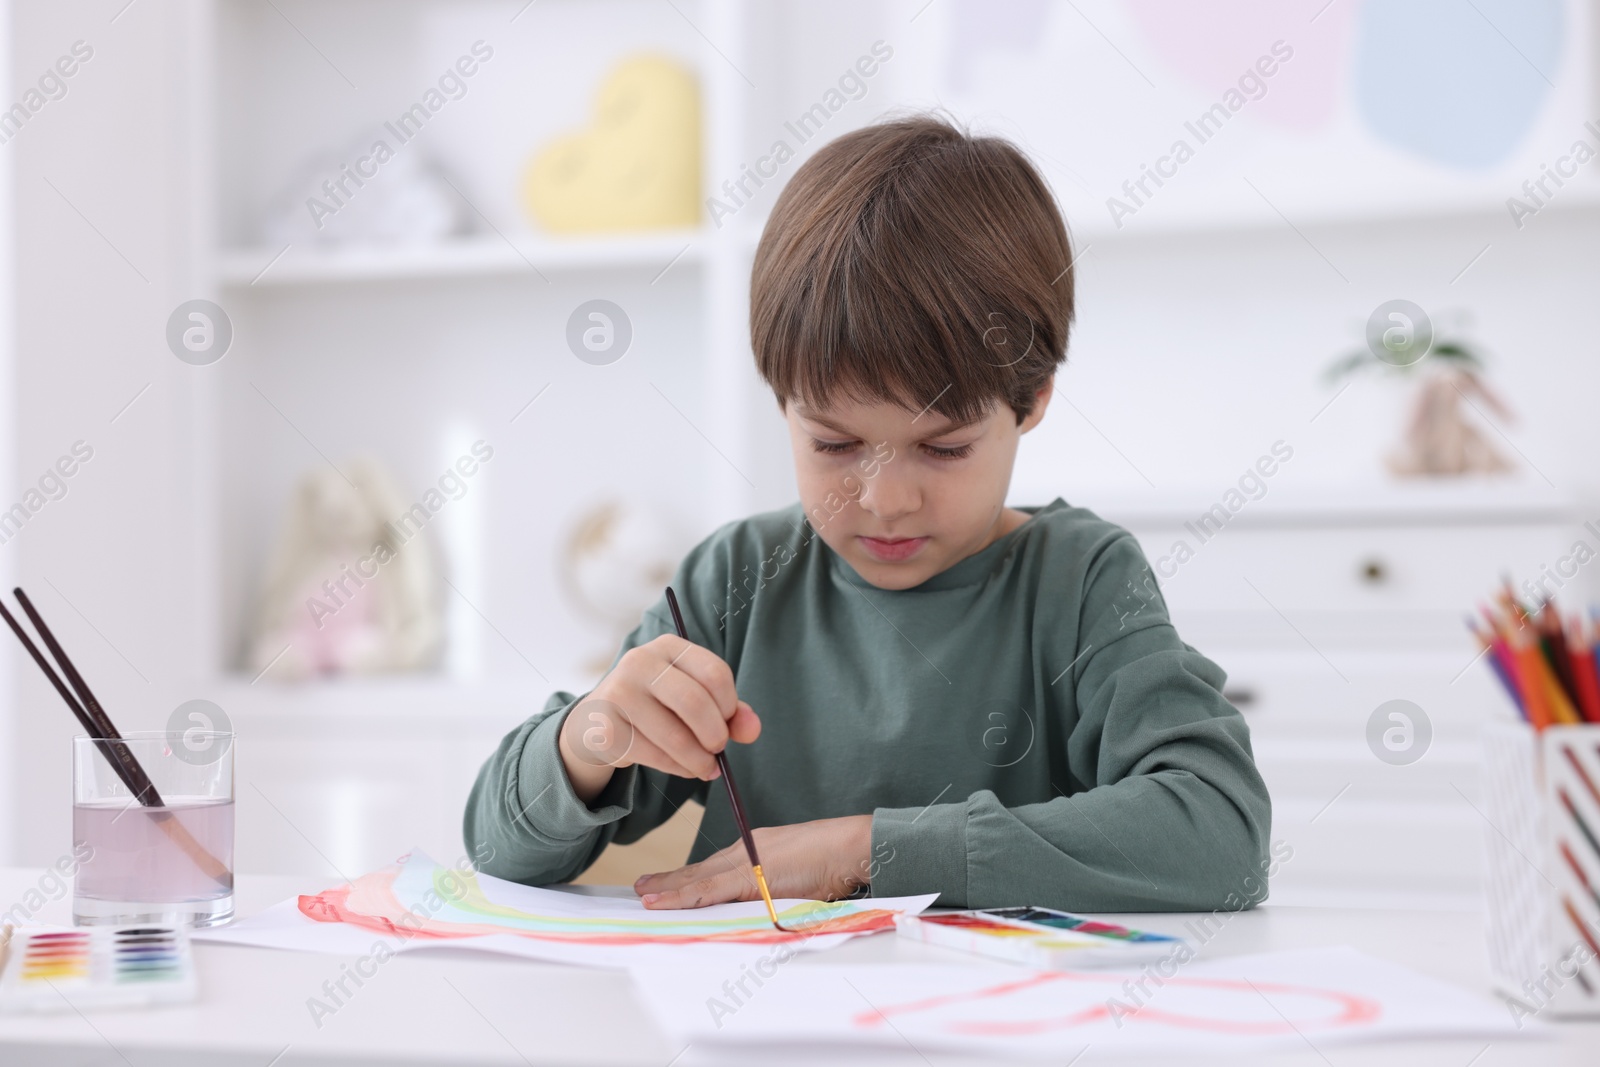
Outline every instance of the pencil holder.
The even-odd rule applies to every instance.
[[[1513,1000],[1512,1011],[1519,1016],[1600,1017],[1600,820],[1600,725],[1560,725],[1537,730],[1525,723],[1496,722],[1485,728],[1485,805],[1488,870],[1488,955],[1496,990]]]

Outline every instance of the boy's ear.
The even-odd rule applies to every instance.
[[[1053,373],[1036,393],[1035,403],[1030,413],[1022,422],[1019,428],[1019,433],[1027,433],[1041,422],[1045,414],[1053,394],[1054,378]]]

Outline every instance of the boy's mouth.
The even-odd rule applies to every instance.
[[[929,541],[928,537],[902,538],[880,538],[861,536],[858,539],[866,551],[876,559],[886,562],[896,562],[908,559],[917,553]]]

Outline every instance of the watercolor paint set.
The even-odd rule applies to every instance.
[[[1054,909],[1038,907],[1013,907],[915,916],[902,914],[895,915],[896,933],[927,943],[1040,968],[1058,970],[1136,966],[1166,958],[1185,944],[1180,938],[1140,931]]]
[[[0,976],[0,1013],[69,1012],[193,1001],[197,992],[191,942],[185,929],[165,926],[18,929],[11,934]]]

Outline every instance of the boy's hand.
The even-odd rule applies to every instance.
[[[737,699],[732,671],[724,661],[709,650],[672,635],[664,635],[626,652],[613,670],[566,716],[558,747],[576,794],[588,805],[600,794],[617,768],[639,764],[682,777],[708,780],[719,776],[715,756],[730,740],[748,744],[758,737],[761,723],[749,705]]]
[[[872,815],[860,815],[752,830],[772,896],[829,900],[842,898],[870,880]],[[696,864],[687,865],[671,872],[648,874],[633,885],[647,909],[693,908],[732,901],[761,899],[744,843],[740,840]]]

